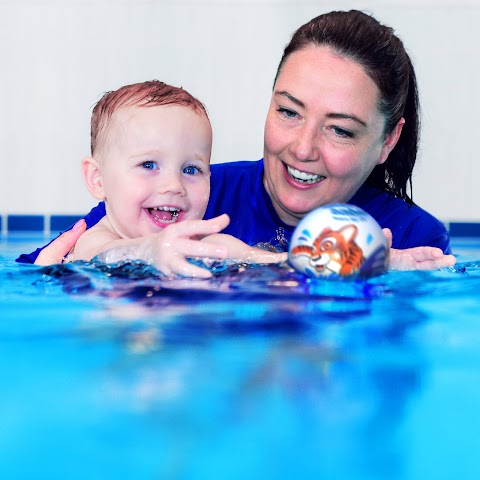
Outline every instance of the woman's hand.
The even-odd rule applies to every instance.
[[[456,262],[456,258],[452,255],[445,255],[440,248],[432,247],[418,247],[401,250],[391,248],[392,242],[392,234],[390,230],[385,228],[383,231],[387,239],[390,249],[390,270],[433,270],[453,266]]]
[[[85,220],[81,219],[69,230],[63,233],[42,250],[34,263],[41,266],[61,263],[75,245],[79,237],[85,232],[86,228]]]

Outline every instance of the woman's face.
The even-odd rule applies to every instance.
[[[264,154],[265,164],[264,185],[280,218],[287,224],[295,225],[310,211],[325,204],[347,202],[359,189],[376,165],[384,163],[399,138],[404,120],[400,121],[394,130],[385,137],[384,132],[384,118],[378,110],[379,90],[360,64],[337,54],[327,47],[311,46],[290,55],[282,67],[276,82],[265,124],[265,145]]]

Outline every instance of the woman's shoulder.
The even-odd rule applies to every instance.
[[[245,195],[257,195],[261,192],[263,181],[263,160],[257,160],[255,161],[238,161],[211,165],[211,178],[210,182],[211,190],[211,198],[221,193],[222,197],[226,195],[235,195],[239,192]]]
[[[410,203],[391,194],[374,187],[364,185],[352,199],[350,203],[354,204],[369,212],[373,212],[378,215],[396,216],[399,215],[408,219],[417,220],[420,218],[437,223],[442,224],[435,216],[416,204]]]
[[[396,197],[389,193],[370,186],[363,186],[352,199],[350,203],[355,204],[369,213],[379,223],[382,228],[389,228],[393,234],[394,248],[410,248],[418,246],[434,246],[446,251],[450,250],[449,237],[446,227],[442,222],[429,212],[417,205],[408,203]]]
[[[223,163],[213,164],[210,167],[212,173],[212,177],[224,175],[232,173],[233,171],[237,174],[252,174],[260,169],[263,171],[263,160],[238,160],[240,161],[227,162]]]

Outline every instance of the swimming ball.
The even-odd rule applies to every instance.
[[[312,211],[302,219],[294,230],[289,248],[289,262],[298,271],[303,273],[312,278],[367,278],[381,274],[388,269],[389,259],[389,248],[387,240],[381,228],[374,218],[362,209],[353,205],[337,203],[324,206]]]

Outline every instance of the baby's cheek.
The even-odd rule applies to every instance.
[[[208,188],[204,188],[199,191],[196,196],[192,199],[192,203],[194,207],[193,209],[195,213],[195,218],[202,219],[205,213],[208,204],[210,191],[209,186]]]

